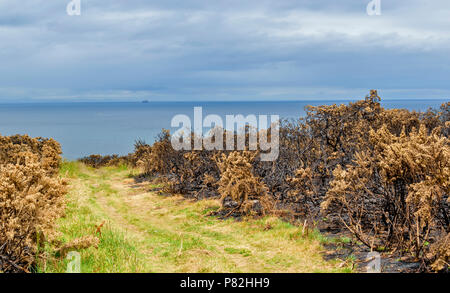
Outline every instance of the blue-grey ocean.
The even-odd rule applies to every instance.
[[[74,159],[93,154],[117,154],[124,155],[133,151],[133,145],[136,139],[143,139],[149,143],[153,142],[156,135],[160,132],[162,128],[171,129],[170,124],[174,115],[183,114],[193,117],[194,107],[199,106],[203,108],[203,117],[209,114],[216,114],[222,116],[225,122],[225,115],[249,114],[262,115],[278,115],[282,118],[299,118],[305,114],[304,109],[305,105],[315,105],[341,103],[346,103],[350,101],[292,101],[287,102],[151,102],[147,103],[133,102],[52,103],[44,103],[0,104],[0,135],[27,134],[34,137],[52,137],[61,143],[63,150],[63,156],[68,159]],[[437,108],[447,100],[387,100],[382,102],[382,106],[386,108],[405,108],[410,110],[423,111],[430,107]]]

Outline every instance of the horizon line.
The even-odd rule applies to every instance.
[[[360,98],[335,98],[333,99],[329,98],[311,99],[313,98],[295,99],[265,100],[170,100],[166,101],[160,100],[147,100],[149,99],[127,101],[125,100],[55,100],[39,100],[3,101],[0,100],[0,105],[9,104],[44,104],[59,103],[63,104],[65,103],[69,104],[84,103],[138,103],[142,104],[153,103],[222,103],[239,103],[254,102],[258,103],[263,102],[320,102],[345,101],[357,101],[365,99],[365,97]],[[433,101],[450,100],[450,98],[419,98],[415,97],[413,98],[381,98],[380,102],[385,101],[404,101],[408,100],[415,101],[424,101],[422,100]]]

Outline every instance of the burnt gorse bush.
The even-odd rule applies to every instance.
[[[53,175],[58,172],[61,159],[61,147],[59,143],[52,139],[37,137],[39,138],[32,138],[26,135],[16,135],[12,136],[0,136],[0,164],[15,163],[22,158],[22,152],[30,152],[36,155],[43,168],[47,172]]]
[[[240,152],[236,151],[227,155],[223,154],[217,156],[216,161],[221,173],[218,185],[218,191],[221,196],[221,200],[225,208],[231,209],[230,214],[236,210],[246,214],[253,214],[264,215],[270,213],[273,209],[272,199],[269,195],[268,190],[262,179],[254,174],[252,163],[258,153],[247,151]],[[226,205],[227,200],[231,200],[235,203],[235,207]]]
[[[116,154],[103,156],[98,154],[96,155],[92,155],[78,159],[78,160],[86,165],[90,166],[94,168],[98,168],[110,166],[131,165],[131,166],[135,165],[134,158],[135,157],[131,154],[127,156],[120,156]]]
[[[55,222],[64,212],[64,196],[66,192],[66,182],[57,177],[60,159],[60,148],[58,143],[53,140],[35,139],[25,136],[15,136],[11,137],[0,137],[0,179],[0,272],[27,272],[31,270],[36,259],[38,245],[55,238],[54,226]]]
[[[425,257],[430,239],[442,233],[448,233],[450,212],[448,202],[448,194],[450,190],[450,150],[447,138],[438,136],[439,128],[428,136],[426,128],[423,124],[419,130],[413,129],[408,136],[403,132],[398,136],[394,135],[384,127],[376,131],[371,130],[370,135],[371,149],[364,151],[358,152],[353,163],[344,167],[338,166],[334,171],[334,177],[322,206],[327,215],[338,217],[342,223],[364,243],[373,248],[394,248],[401,251],[410,252],[417,257]]]
[[[450,103],[443,104],[439,109],[422,112],[409,111],[404,109],[383,109],[377,91],[373,90],[365,99],[345,105],[328,105],[306,108],[306,116],[298,120],[282,121],[279,130],[279,155],[275,161],[262,161],[260,146],[254,151],[186,150],[175,151],[170,144],[170,134],[165,130],[153,146],[141,146],[135,153],[147,172],[164,176],[169,180],[170,191],[198,198],[214,196],[222,199],[223,208],[244,214],[263,215],[274,209],[289,210],[295,217],[312,218],[322,226],[332,225],[350,231],[362,242],[373,249],[397,251],[420,259],[426,269],[445,270],[448,266],[448,261],[449,205],[449,156]]]

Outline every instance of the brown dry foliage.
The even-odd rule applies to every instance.
[[[327,105],[315,107],[306,107],[306,118],[282,121],[280,128],[279,158],[272,162],[261,162],[258,152],[254,152],[251,159],[243,159],[248,155],[240,154],[246,166],[238,168],[228,161],[230,151],[174,151],[171,146],[169,132],[164,132],[153,146],[147,146],[136,151],[136,156],[144,163],[146,172],[161,175],[169,179],[170,185],[169,191],[182,194],[189,197],[225,196],[224,208],[242,206],[242,200],[253,194],[266,194],[274,204],[273,208],[290,212],[297,217],[314,219],[324,226],[347,228],[368,245],[408,251],[419,257],[424,257],[429,249],[427,242],[434,243],[449,231],[448,172],[448,139],[450,132],[450,102],[443,104],[440,109],[418,112],[401,109],[383,109],[377,91],[373,90],[365,99],[346,105]],[[259,181],[265,192],[250,189],[236,194],[233,200],[232,189],[223,186],[238,186],[241,181],[249,186]],[[350,209],[343,208],[342,198],[348,201]],[[348,194],[341,190],[354,190]],[[358,180],[358,185],[351,180]]]
[[[234,151],[227,155],[223,153],[215,158],[221,174],[218,184],[218,191],[221,196],[222,202],[226,202],[228,198],[237,203],[230,213],[237,211],[244,214],[248,214],[265,215],[271,212],[273,208],[272,200],[269,196],[267,187],[260,178],[254,175],[252,163],[258,153],[249,151]]]
[[[170,132],[167,130],[163,130],[158,136],[156,142],[151,146],[141,142],[136,145],[137,159],[137,165],[143,168],[147,174],[151,175],[154,174],[159,174],[164,175],[172,173],[176,173],[183,160],[183,153],[175,151],[171,145]]]
[[[138,166],[142,167],[146,175],[158,175],[166,178],[168,184],[165,190],[171,193],[177,193],[182,194],[187,197],[191,197],[199,199],[218,196],[217,188],[216,184],[219,179],[219,170],[213,156],[219,152],[202,150],[200,151],[175,151],[172,147],[170,138],[170,134],[167,130],[163,130],[161,134],[157,137],[157,141],[151,146],[141,142],[135,145],[135,155]]]
[[[429,263],[431,263],[430,267],[433,271],[444,272],[450,272],[450,233],[446,233],[448,234],[434,243],[431,247],[429,255],[428,254]]]
[[[0,136],[0,164],[14,163],[15,164],[23,152],[30,152],[37,155],[43,169],[50,174],[53,175],[57,174],[61,160],[61,148],[59,143],[52,139],[40,138],[42,137],[32,138],[26,135],[15,135],[7,137]]]
[[[392,134],[385,125],[377,131],[370,131],[370,148],[356,153],[355,160],[344,168],[339,165],[333,172],[334,178],[322,204],[323,210],[330,216],[338,217],[344,225],[364,243],[372,248],[380,247],[397,249],[403,252],[410,252],[417,258],[425,257],[424,250],[428,249],[427,243],[434,237],[443,231],[448,232],[450,211],[447,199],[450,189],[450,149],[447,138],[438,136],[439,128],[427,135],[426,125],[422,125],[419,130],[412,129],[408,136],[404,130],[399,136]]]
[[[2,160],[0,164],[0,271],[7,272],[19,272],[28,271],[35,260],[37,245],[46,241],[51,240],[56,236],[53,229],[55,222],[64,212],[64,195],[66,191],[66,182],[56,177],[60,160],[60,146],[54,140],[32,139],[27,136],[21,137],[15,136],[13,137],[0,137],[0,156]]]
[[[75,239],[70,242],[65,244],[58,249],[57,248],[56,254],[57,254],[62,258],[66,256],[70,251],[75,250],[79,250],[86,249],[91,247],[98,248],[99,242],[100,244],[100,240],[99,238],[95,236],[89,235],[90,236],[86,236],[79,238]]]

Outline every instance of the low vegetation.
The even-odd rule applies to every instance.
[[[150,273],[245,272],[352,272],[352,260],[325,261],[321,256],[323,238],[318,232],[287,223],[275,217],[249,218],[244,221],[238,221],[231,219],[222,220],[209,215],[220,209],[221,203],[217,198],[197,201],[179,196],[171,196],[155,191],[162,185],[147,181],[137,183],[134,178],[139,174],[139,170],[127,166],[107,167],[95,169],[78,162],[67,162],[62,165],[61,175],[70,179],[66,215],[57,221],[57,230],[61,233],[59,241],[71,244],[70,249],[81,253],[81,273],[143,272]],[[46,247],[47,258],[39,263],[39,272],[66,272],[70,259],[55,253],[56,247]],[[87,237],[100,240],[96,243],[90,243],[78,249],[75,242]]]
[[[56,176],[58,172],[61,152],[59,144],[53,140],[48,140],[39,138],[35,139],[25,136],[14,136],[10,137],[0,137],[0,268],[0,272],[27,272],[33,270],[36,260],[41,256],[38,250],[39,243],[52,242],[55,237],[54,228],[55,220],[62,216],[64,211],[64,196],[66,192],[66,182]]]
[[[440,109],[417,112],[400,109],[389,110],[382,108],[376,91],[372,91],[364,100],[342,105],[307,107],[307,117],[294,121],[284,121],[280,128],[280,154],[278,159],[272,162],[264,162],[260,160],[261,151],[176,151],[171,147],[169,132],[164,130],[152,146],[139,142],[136,146],[136,162],[143,167],[147,175],[157,175],[168,182],[167,192],[191,198],[220,198],[222,203],[220,214],[225,216],[254,215],[281,215],[292,222],[305,219],[322,227],[332,227],[350,231],[358,240],[373,250],[388,251],[410,256],[421,262],[421,271],[437,270],[448,271],[448,253],[443,253],[448,247],[450,208],[449,192],[450,184],[450,147],[449,143],[450,117],[450,102],[442,105]]]
[[[344,237],[343,244],[361,243],[370,249],[411,258],[420,263],[420,271],[448,272],[450,259],[450,102],[442,105],[440,109],[417,112],[400,109],[389,110],[382,108],[376,90],[364,99],[347,105],[307,107],[307,115],[303,119],[283,121],[280,127],[279,158],[272,162],[261,161],[260,156],[264,151],[225,151],[215,150],[177,151],[172,148],[170,133],[164,129],[152,146],[137,140],[134,153],[124,157],[92,155],[75,162],[61,162],[59,143],[52,140],[25,136],[0,137],[0,272],[64,272],[67,266],[66,254],[73,249],[82,252],[82,272],[276,272],[351,271],[351,259],[341,263],[324,261],[321,255],[323,238],[317,229],[348,231],[356,240]]]
[[[133,154],[131,154],[127,156],[121,156],[117,155],[117,154],[104,156],[96,154],[81,158],[78,161],[83,163],[94,168],[99,168],[109,166],[117,166],[123,164],[132,164],[133,160]]]

